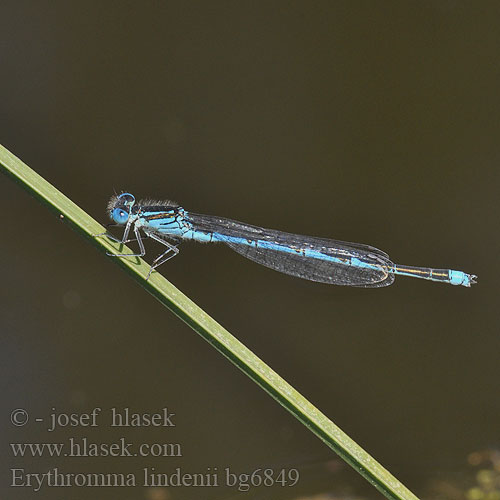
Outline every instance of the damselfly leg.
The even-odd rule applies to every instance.
[[[146,235],[152,239],[162,244],[167,247],[167,250],[154,259],[147,277],[147,281],[150,276],[154,269],[155,269],[170,259],[174,257],[179,253],[178,244],[173,245],[164,239],[157,236],[154,233],[146,232]]]

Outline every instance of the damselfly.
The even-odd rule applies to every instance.
[[[167,249],[153,261],[148,277],[154,269],[179,253],[178,246],[183,240],[192,240],[205,243],[219,241],[249,259],[280,272],[313,281],[331,284],[361,287],[382,287],[392,284],[396,274],[469,287],[476,282],[476,276],[455,270],[418,267],[394,264],[386,253],[374,247],[367,245],[293,234],[254,226],[225,218],[188,212],[174,202],[141,201],[137,204],[135,197],[128,192],[112,197],[108,205],[109,216],[116,224],[125,227],[122,239],[111,238],[123,244],[129,242],[128,236],[132,230],[141,250],[134,254],[107,254],[113,256],[144,256],[146,252],[142,238],[148,237],[164,245]]]

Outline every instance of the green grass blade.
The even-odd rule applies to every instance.
[[[418,498],[395,478],[337,426],[274,371],[199,307],[158,273],[153,273],[150,279],[146,281],[150,266],[140,258],[111,258],[130,273],[144,288],[225,356],[268,393],[388,498],[403,500],[414,500]],[[0,163],[3,171],[55,212],[102,251],[116,252],[121,246],[103,237],[96,238],[92,235],[104,232],[105,228],[94,220],[74,203],[6,149],[0,145]]]

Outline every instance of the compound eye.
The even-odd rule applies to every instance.
[[[128,193],[122,193],[122,194],[118,196],[118,200],[120,200],[120,203],[126,206],[130,206],[134,205],[135,201],[135,197],[132,194]]]
[[[128,212],[121,208],[114,208],[112,214],[112,220],[118,224],[126,224],[128,220],[129,214]]]

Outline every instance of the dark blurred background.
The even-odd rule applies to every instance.
[[[179,256],[161,268],[161,272],[299,390],[415,493],[424,497],[438,477],[466,474],[471,451],[500,448],[498,268],[498,202],[500,147],[500,3],[439,0],[433,1],[120,2],[6,1],[0,6],[0,142],[102,223],[107,223],[105,205],[114,191],[129,190],[139,198],[174,199],[188,210],[223,216],[281,230],[371,244],[388,252],[397,263],[458,269],[479,274],[479,284],[469,290],[403,277],[385,289],[356,289],[310,283],[279,274],[251,262],[223,247],[185,243]],[[244,498],[290,498],[317,494],[372,498],[381,496],[281,407],[107,259],[7,177],[1,175],[2,253],[0,300],[2,416],[2,498],[33,498],[33,488],[10,488],[13,467],[28,472],[137,472],[152,466],[159,472],[200,472],[228,466],[238,472],[326,463],[328,470],[291,488],[251,489]],[[8,442],[65,442],[71,436],[107,443],[116,441],[181,443],[182,458],[13,458]],[[176,428],[112,429],[103,423],[97,428],[64,428],[51,433],[33,419],[53,412],[84,413],[96,408],[128,407],[137,412],[153,412],[165,407],[176,414]],[[80,488],[73,490],[43,487],[36,498],[135,499],[233,498],[234,488]],[[26,427],[14,428],[8,420],[13,408],[25,408],[32,418]],[[150,262],[159,249],[148,245]]]

